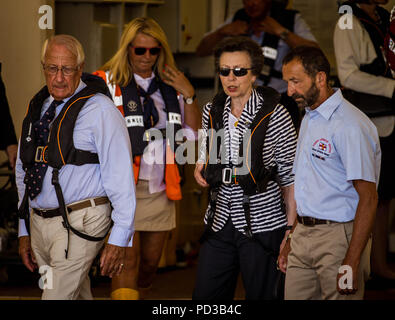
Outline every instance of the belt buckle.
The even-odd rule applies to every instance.
[[[40,210],[41,216],[44,217],[46,216],[49,210]]]
[[[222,182],[225,184],[230,184],[232,180],[232,169],[230,168],[224,168],[222,171]]]
[[[35,211],[39,216],[44,217],[48,210],[42,209],[35,209]]]
[[[301,218],[302,220],[302,224],[306,226],[314,226],[315,224],[315,218],[313,217],[302,216]]]
[[[35,162],[39,162],[37,163],[43,162],[43,158],[44,146],[38,146],[36,149],[35,158]]]

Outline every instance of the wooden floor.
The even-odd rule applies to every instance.
[[[163,268],[158,271],[151,291],[146,298],[148,300],[190,300],[194,286],[196,269],[196,261],[192,260],[185,268]],[[38,286],[38,276],[34,276],[25,270],[23,266],[19,266],[14,268],[9,273],[9,279],[8,283],[0,284],[0,300],[13,300],[40,299],[41,291]],[[110,295],[110,282],[108,278],[99,278],[92,282],[92,291],[95,299],[109,299]],[[384,290],[366,290],[365,295],[365,300],[395,300],[395,288]],[[234,296],[236,300],[244,298],[243,288],[240,279]]]

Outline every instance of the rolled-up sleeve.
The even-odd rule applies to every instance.
[[[271,117],[268,130],[266,136],[265,143],[274,143],[274,147],[273,149],[275,162],[277,166],[277,173],[281,186],[284,187],[294,184],[294,175],[292,172],[293,165],[296,149],[296,132],[290,116],[285,107],[279,104]]]

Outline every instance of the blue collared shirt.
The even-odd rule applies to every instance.
[[[306,114],[303,119],[300,130],[296,155],[294,162],[295,184],[295,197],[297,204],[297,211],[300,216],[307,216],[341,222],[353,220],[357,209],[359,197],[353,185],[353,180],[364,180],[378,184],[380,169],[381,153],[377,129],[367,116],[343,98],[341,91],[337,89],[328,99],[317,108],[313,110],[306,108]]]
[[[113,206],[112,217],[114,224],[108,242],[114,245],[122,246],[131,245],[134,229],[133,225],[136,202],[135,197],[135,191],[130,140],[124,119],[109,98],[101,94],[97,94],[88,100],[78,115],[73,134],[75,148],[97,153],[101,164],[86,164],[81,166],[69,165],[63,166],[59,173],[59,179],[65,201],[68,204],[89,198],[108,196]],[[55,208],[59,206],[54,187],[51,182],[52,174],[52,168],[49,166],[43,181],[42,191],[33,200],[29,199],[30,207],[44,209]],[[16,166],[16,179],[20,202],[26,189],[23,180],[25,174],[18,154]],[[19,236],[28,235],[24,220],[19,220]],[[54,99],[51,95],[44,102],[41,112],[41,117]],[[71,97],[68,97],[56,110],[56,117],[60,112],[65,104]],[[87,86],[81,80],[75,94]]]

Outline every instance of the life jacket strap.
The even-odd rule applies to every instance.
[[[112,226],[112,223],[104,236],[98,237],[91,236],[87,234],[81,232],[72,227],[69,222],[68,218],[68,214],[66,208],[66,206],[61,188],[59,181],[59,169],[53,168],[52,183],[54,185],[59,205],[59,210],[63,219],[62,223],[68,233],[68,237],[67,246],[65,252],[66,260],[68,257],[70,237],[70,231],[71,231],[78,236],[89,241],[102,241],[107,235]]]

